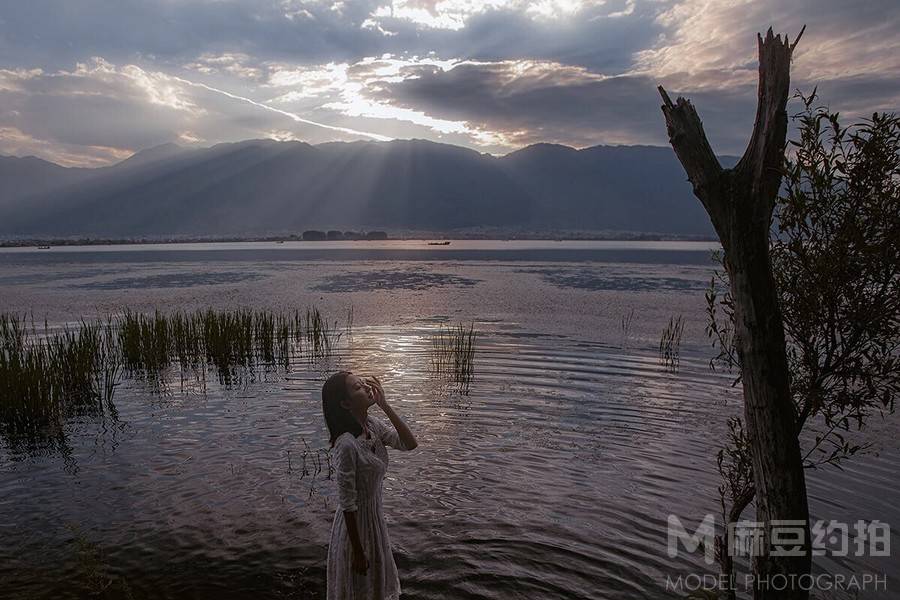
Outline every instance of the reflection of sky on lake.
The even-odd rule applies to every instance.
[[[191,273],[176,273],[149,275],[138,277],[128,277],[74,284],[69,285],[73,288],[107,290],[117,290],[137,288],[187,288],[196,286],[230,284],[257,280],[262,278],[263,274],[244,272],[195,272]]]
[[[70,280],[85,279],[118,274],[126,271],[126,269],[116,268],[96,268],[94,269],[72,269],[64,271],[24,271],[11,275],[0,276],[0,286],[13,286],[37,284],[53,283],[65,280]]]
[[[591,262],[645,264],[709,265],[711,252],[717,244],[706,242],[637,242],[517,240],[502,241],[484,240],[454,240],[450,246],[429,246],[422,240],[389,240],[381,242],[287,242],[280,244],[261,242],[231,243],[157,244],[75,246],[61,246],[42,251],[32,247],[0,248],[0,268],[16,265],[69,265],[81,263],[192,263],[207,264],[211,262],[240,263],[253,262],[263,265],[297,262],[388,261],[416,261],[435,262],[458,261],[586,263]]]
[[[477,280],[445,273],[429,271],[422,267],[415,267],[410,269],[394,270],[356,271],[344,272],[326,276],[324,280],[312,286],[311,290],[329,292],[343,292],[381,290],[426,290],[441,286],[472,286],[476,284]]]
[[[704,279],[698,276],[699,272],[687,273],[685,277],[672,277],[669,273],[649,272],[643,277],[634,275],[634,269],[612,268],[607,267],[602,269],[581,267],[577,268],[544,268],[522,269],[523,273],[538,273],[547,281],[557,286],[593,290],[649,291],[692,290],[705,290],[708,285],[708,278]],[[704,270],[702,276],[707,275]]]
[[[440,318],[525,323],[533,333],[588,334],[595,340],[618,341],[621,318],[635,308],[639,311],[630,334],[637,339],[658,338],[655,323],[681,313],[689,320],[703,319],[702,291],[712,272],[709,243],[677,242],[455,241],[449,246],[427,246],[422,240],[380,242],[152,244],[125,246],[55,247],[48,250],[21,248],[0,249],[0,278],[6,282],[0,295],[0,311],[21,311],[24,307],[53,323],[123,311],[124,307],[151,312],[173,305],[188,310],[255,306],[282,310],[313,305],[341,315],[352,305],[360,324],[406,323],[411,318]]]

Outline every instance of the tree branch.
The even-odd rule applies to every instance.
[[[747,198],[772,198],[765,206],[753,207],[754,216],[768,220],[771,216],[775,197],[781,182],[787,123],[786,107],[790,83],[790,65],[792,52],[802,35],[803,29],[792,45],[786,37],[775,36],[769,27],[765,39],[758,34],[759,64],[758,107],[752,135],[743,156],[734,170],[739,174],[739,179],[751,186],[751,192]]]
[[[755,498],[756,492],[755,486],[751,485],[746,488],[736,497],[732,499],[734,504],[729,511],[728,517],[729,523],[736,523],[739,521],[742,514],[747,507],[753,500]]]
[[[704,206],[717,230],[722,231],[721,227],[724,223],[725,210],[722,204],[724,196],[716,192],[723,170],[708,141],[698,114],[690,101],[680,97],[673,103],[663,87],[657,86],[664,103],[661,107],[665,117],[670,142],[684,168],[693,187],[694,193]]]

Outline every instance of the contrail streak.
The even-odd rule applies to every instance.
[[[257,102],[251,99],[237,95],[224,90],[212,87],[202,83],[190,81],[176,76],[172,76],[173,79],[188,85],[202,88],[213,92],[218,93],[230,98],[248,103],[252,105],[281,115],[289,118],[296,122],[302,123],[322,128],[349,134],[367,137],[379,141],[390,141],[394,138],[378,134],[360,131],[349,128],[329,125],[306,119],[296,114]]]

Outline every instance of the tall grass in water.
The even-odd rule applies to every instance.
[[[309,308],[303,313],[297,310],[287,313],[243,309],[220,311],[209,310],[190,313],[176,312],[166,316],[158,313],[147,315],[126,312],[119,320],[120,340],[129,374],[156,377],[171,366],[177,366],[182,373],[205,373],[208,367],[215,369],[220,382],[226,384],[234,383],[246,375],[252,379],[258,369],[289,368],[291,360],[305,353],[308,359],[314,360],[330,355],[334,344],[340,336],[336,321],[332,326],[316,308]]]
[[[66,525],[72,536],[73,552],[77,568],[77,579],[74,583],[76,588],[81,595],[100,598],[113,597],[129,600],[134,598],[133,592],[127,580],[123,576],[115,574],[114,570],[107,560],[107,553],[98,543],[91,541],[81,529],[72,523]]]
[[[629,312],[621,317],[622,346],[627,346],[630,338],[632,324],[634,319],[635,313],[634,309],[632,307]]]
[[[42,332],[23,316],[0,314],[0,433],[17,446],[33,447],[46,440],[59,437],[64,419],[75,416],[118,418],[112,400],[115,387],[121,378],[121,358],[112,321],[89,323],[82,322],[78,328],[67,328],[51,334],[45,324]]]
[[[442,325],[432,337],[430,357],[433,375],[454,382],[461,394],[468,395],[471,381],[474,375],[474,364],[475,346],[477,334],[472,322],[467,329],[462,323],[444,328]]]
[[[676,316],[672,316],[662,333],[659,345],[659,358],[660,362],[666,370],[674,373],[678,371],[680,358],[680,345],[684,330],[684,321],[681,315]]]
[[[350,304],[347,310],[346,323],[345,321],[346,332],[348,336],[352,334],[353,320],[354,312],[354,308],[352,304]]]
[[[306,339],[308,347],[307,352],[308,356],[314,358],[329,356],[332,351],[333,344],[340,338],[341,334],[338,330],[338,324],[336,320],[332,325],[323,317],[316,308],[306,310]]]
[[[340,335],[336,322],[330,324],[315,307],[286,313],[248,310],[205,311],[144,314],[126,311],[120,316],[51,332],[45,323],[42,332],[23,316],[0,314],[0,437],[29,448],[56,438],[64,444],[63,426],[67,418],[79,415],[118,418],[112,400],[116,386],[123,376],[142,378],[157,386],[162,385],[171,369],[178,369],[184,383],[185,373],[192,373],[205,384],[206,371],[214,369],[221,384],[228,385],[247,379],[254,380],[259,369],[288,369],[293,359],[303,354],[311,361],[328,356]]]

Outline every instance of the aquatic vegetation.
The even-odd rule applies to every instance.
[[[635,314],[634,307],[626,314],[622,315],[621,320],[622,343],[623,347],[627,345],[630,338],[631,328]]]
[[[440,326],[437,332],[432,335],[430,356],[432,374],[437,377],[452,382],[463,395],[468,395],[470,383],[474,375],[474,366],[475,344],[477,335],[473,322],[467,327],[461,323],[454,326]]]
[[[299,480],[308,479],[307,501],[319,493],[319,485],[322,480],[333,480],[335,470],[330,449],[322,448],[313,449],[305,438],[301,436],[303,447],[300,457],[301,461],[299,467],[295,469],[291,449],[287,450],[287,460],[288,474],[299,473]]]
[[[348,336],[352,334],[353,321],[354,313],[354,308],[352,303],[348,306],[346,320],[345,322],[346,332]]]
[[[314,359],[323,358],[331,355],[333,345],[340,338],[341,334],[338,329],[338,323],[336,320],[330,324],[321,314],[316,308],[306,310],[306,324],[305,328],[306,336],[306,341],[308,346],[307,355]]]
[[[292,361],[301,356],[313,361],[329,356],[341,335],[337,321],[329,322],[314,306],[304,311],[274,312],[245,309],[217,311],[212,309],[184,312],[142,314],[127,310],[120,315],[51,331],[46,323],[41,331],[23,316],[0,314],[0,437],[30,447],[55,439],[64,445],[63,425],[69,417],[83,416],[118,419],[112,395],[124,376],[147,382],[159,392],[176,370],[184,388],[185,376],[192,376],[205,387],[207,370],[214,370],[221,385],[229,385],[257,379],[261,371],[288,370]]]
[[[662,332],[659,345],[659,359],[664,368],[673,373],[677,372],[679,365],[679,361],[680,345],[684,330],[684,321],[682,315],[670,317],[669,322]]]
[[[116,574],[107,560],[106,552],[99,544],[89,539],[85,533],[78,527],[67,523],[66,527],[72,535],[73,552],[77,568],[78,577],[77,582],[86,594],[97,597],[105,597],[114,591],[116,597],[130,599],[134,597],[133,592],[127,580],[123,576]]]
[[[204,373],[210,366],[217,372],[220,382],[226,384],[239,380],[243,374],[252,377],[258,368],[277,368],[288,369],[292,360],[302,355],[305,342],[307,357],[313,360],[329,356],[340,335],[337,322],[329,323],[316,308],[307,308],[304,314],[297,310],[287,313],[244,309],[217,311],[211,309],[190,313],[176,312],[166,316],[157,312],[152,315],[137,314],[127,311],[119,318],[119,330],[126,368],[130,374],[157,376],[175,363],[182,372]]]
[[[40,440],[57,438],[63,422],[72,416],[117,417],[111,398],[121,376],[120,355],[111,321],[80,324],[77,328],[66,327],[62,330],[51,334],[46,325],[40,330],[24,316],[0,314],[0,434],[27,447],[35,446]]]

